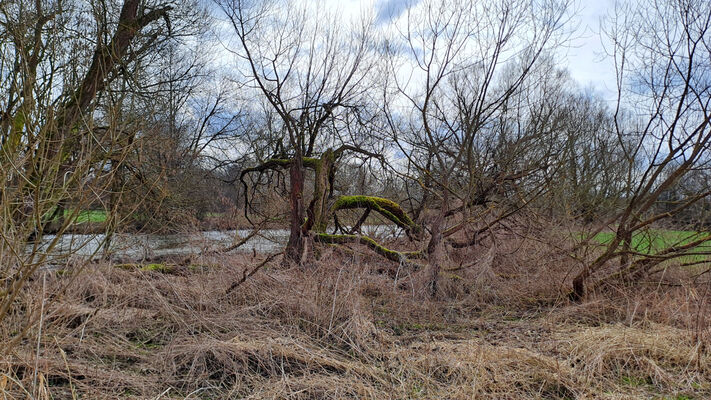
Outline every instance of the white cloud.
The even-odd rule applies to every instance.
[[[568,68],[572,77],[582,85],[591,87],[601,94],[609,101],[614,100],[616,87],[615,73],[613,61],[605,52],[604,43],[606,39],[601,34],[601,23],[614,9],[615,0],[598,0],[594,2],[584,2],[579,14],[572,22],[579,24],[579,28],[568,47],[562,50],[559,54],[562,64]]]
[[[615,91],[615,78],[613,61],[604,53],[603,40],[600,35],[600,23],[614,8],[615,0],[584,1],[578,13],[571,23],[579,26],[577,31],[573,34],[573,38],[567,47],[561,49],[558,55],[561,65],[568,68],[572,77],[583,86],[590,86],[609,100],[613,100]],[[352,20],[365,13],[374,15],[376,23],[382,27],[386,27],[403,15],[408,8],[416,6],[421,0],[326,0],[326,8],[337,10],[344,20]]]
[[[572,77],[582,86],[589,86],[610,101],[614,100],[616,87],[613,60],[605,54],[600,31],[600,21],[614,10],[615,0],[583,1],[579,12],[570,22],[578,28],[568,46],[560,49],[557,55],[560,65],[568,68]],[[343,22],[344,26],[360,19],[364,16],[372,16],[381,30],[393,32],[395,21],[402,17],[408,8],[417,6],[422,0],[321,0],[320,8],[325,12],[321,15],[337,15]],[[222,37],[229,40],[230,34]]]

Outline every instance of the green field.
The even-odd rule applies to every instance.
[[[703,232],[668,230],[648,230],[648,231],[636,233],[632,238],[631,249],[639,253],[653,255],[661,251],[671,247],[685,245],[700,238],[708,233]],[[603,245],[608,244],[614,240],[615,232],[602,232],[595,235],[595,240]],[[678,258],[682,262],[697,262],[709,260],[709,255],[701,254],[693,254]],[[711,253],[711,240],[704,243],[687,252],[691,253],[707,252]]]

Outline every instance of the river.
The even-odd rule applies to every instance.
[[[188,233],[166,234],[130,234],[124,233],[114,234],[108,249],[108,254],[111,258],[125,260],[140,260],[153,259],[158,257],[186,255],[225,248],[241,240],[250,234],[251,230],[228,230],[226,231],[205,231]],[[104,244],[107,237],[103,234],[77,234],[72,233],[62,235],[58,238],[54,235],[43,235],[40,252],[45,251],[52,242],[57,239],[56,243],[49,253],[49,259],[64,259],[69,256],[84,258],[99,258],[105,256]],[[260,232],[234,251],[239,252],[254,252],[267,253],[276,251],[284,246],[288,240],[289,232],[283,229],[267,229]],[[363,227],[364,234],[379,237],[398,237],[402,232],[393,226],[385,225],[372,225]]]

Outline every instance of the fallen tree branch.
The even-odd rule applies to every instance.
[[[233,291],[236,288],[245,282],[249,278],[251,277],[263,267],[270,262],[276,257],[282,254],[284,252],[279,252],[270,255],[264,260],[253,268],[248,274],[247,272],[248,268],[244,269],[241,279],[235,282],[225,291],[225,295],[227,295]]]
[[[270,220],[269,218],[266,218],[260,222],[249,234],[238,242],[224,248],[215,251],[221,253],[226,253],[236,249],[242,246],[254,237],[258,235],[264,227]]]
[[[329,244],[343,244],[352,243],[365,245],[378,254],[389,260],[397,262],[401,262],[405,265],[411,266],[417,269],[422,268],[422,266],[413,262],[408,259],[410,257],[419,257],[421,252],[400,252],[386,248],[378,243],[373,239],[367,236],[342,234],[331,234],[321,233],[314,236],[314,240],[317,242]]]

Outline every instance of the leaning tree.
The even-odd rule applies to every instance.
[[[0,211],[0,278],[5,284],[0,301],[0,321],[11,312],[23,287],[38,269],[46,263],[61,234],[72,222],[81,208],[104,197],[110,188],[111,166],[122,162],[130,145],[124,141],[127,124],[115,118],[118,107],[107,107],[111,102],[105,101],[121,83],[131,82],[132,65],[156,52],[158,47],[187,25],[182,17],[194,14],[194,3],[166,0],[149,0],[99,1],[89,0],[23,1],[12,0],[0,2],[0,87],[3,93],[0,97]],[[65,219],[52,240],[41,241],[47,222],[64,214],[62,207],[71,203],[71,217]],[[13,338],[2,338],[2,347],[11,346],[22,338],[39,314],[34,312]]]
[[[364,209],[364,215],[356,225],[360,226],[371,211],[377,212],[412,235],[419,235],[420,230],[396,202],[378,197],[359,195],[334,198],[333,184],[338,164],[355,157],[384,160],[367,127],[374,119],[366,111],[375,60],[373,25],[364,19],[353,24],[352,29],[343,29],[335,16],[316,19],[317,10],[311,5],[296,6],[288,2],[250,2],[238,0],[221,0],[216,2],[228,19],[238,44],[232,52],[238,61],[238,68],[248,71],[245,85],[267,104],[267,115],[276,114],[277,118],[268,120],[270,151],[253,166],[242,170],[239,178],[248,194],[248,179],[256,183],[261,175],[288,171],[289,190],[290,234],[285,254],[286,259],[301,264],[307,251],[307,241],[335,243],[360,242],[391,259],[401,259],[403,255],[385,248],[370,238],[351,233],[329,234],[325,232],[331,220],[336,219],[336,211],[346,209]],[[304,197],[308,171],[313,172],[313,190],[308,203]],[[245,200],[245,212],[251,208],[250,199]]]

